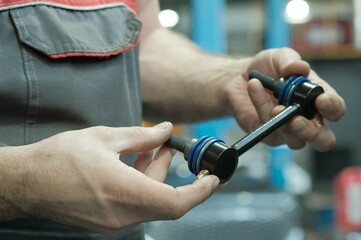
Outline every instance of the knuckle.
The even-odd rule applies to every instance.
[[[84,129],[91,133],[98,134],[102,134],[107,127],[103,126],[93,126],[95,127],[91,127],[87,129]]]
[[[290,125],[290,129],[292,129],[292,133],[296,134],[298,136],[302,139],[308,142],[314,140],[317,136],[318,132],[316,128],[315,130],[315,126],[312,125],[308,122],[302,118],[296,118]]]
[[[302,141],[298,141],[294,143],[288,143],[288,145],[292,150],[296,150],[301,149],[306,146],[306,142]]]
[[[281,51],[284,53],[288,53],[291,52],[296,53],[296,51],[289,47],[281,47],[280,50]]]
[[[132,130],[131,133],[132,136],[131,136],[134,140],[138,141],[138,143],[141,147],[142,149],[146,144],[146,140],[149,138],[142,127],[132,127],[131,130]]]
[[[333,137],[329,137],[326,142],[325,140],[323,143],[324,143],[323,146],[321,146],[318,150],[321,152],[325,152],[329,150],[334,146],[335,146],[336,142],[336,139],[333,135]]]
[[[109,215],[104,217],[102,222],[102,226],[101,226],[104,230],[105,231],[111,234],[125,226],[114,216],[111,214]]]
[[[145,137],[146,135],[145,131],[144,130],[145,128],[137,126],[133,126],[135,127],[131,127],[131,135],[132,133],[134,137]]]
[[[105,141],[109,141],[112,140],[113,136],[112,131],[110,131],[110,128],[105,126],[97,126],[89,128],[89,132],[88,133],[94,136],[98,136],[99,137],[103,140]]]
[[[305,131],[301,132],[301,134],[304,140],[308,142],[310,142],[315,141],[318,136],[318,132],[317,131],[307,130],[303,130]]]

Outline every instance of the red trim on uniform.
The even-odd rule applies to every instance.
[[[100,57],[100,58],[113,56],[131,49],[139,44],[139,36],[138,38],[134,44],[127,46],[115,51],[103,53],[91,52],[72,52],[56,54],[49,55],[50,58],[56,59],[70,57]]]
[[[3,0],[1,1],[0,2],[0,7],[14,6],[23,4],[32,3],[36,4],[38,3],[42,3],[57,4],[74,7],[94,7],[104,5],[120,3],[123,3],[135,11],[138,12],[136,5],[136,1],[134,0],[45,0],[47,1],[41,0]]]

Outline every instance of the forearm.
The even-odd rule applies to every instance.
[[[26,197],[26,193],[27,189],[26,184],[28,182],[26,173],[27,167],[21,162],[23,158],[19,155],[18,147],[2,147],[0,150],[0,217],[0,221],[8,220],[13,219],[17,217],[22,214],[25,210]]]
[[[140,60],[141,64],[142,89],[144,116],[147,120],[158,121],[165,119],[177,122],[185,122],[220,117],[231,114],[231,107],[227,98],[225,86],[227,82],[235,78],[240,78],[247,66],[249,59],[245,58],[244,59],[212,55],[203,51],[187,39],[166,29],[158,28],[141,44]]]

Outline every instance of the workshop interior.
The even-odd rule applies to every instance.
[[[361,85],[358,78],[361,74],[361,0],[178,0],[174,1],[160,0],[161,8],[159,19],[162,25],[187,36],[206,51],[220,54],[224,53],[239,56],[253,55],[262,50],[270,48],[289,47],[296,49],[300,54],[323,79],[330,83],[345,100],[347,105],[347,115],[338,123],[326,122],[335,133],[338,142],[330,151],[321,153],[308,146],[300,150],[292,150],[286,146],[270,147],[262,143],[262,139],[286,123],[290,117],[300,114],[311,119],[317,112],[312,108],[314,99],[324,91],[321,87],[312,84],[305,78],[292,77],[279,86],[276,80],[257,72],[250,76],[260,79],[264,87],[272,91],[281,104],[287,107],[284,112],[251,133],[242,132],[233,118],[225,118],[194,124],[175,125],[174,134],[167,144],[178,150],[171,165],[166,181],[170,185],[177,186],[193,182],[197,174],[206,166],[226,184],[209,199],[176,221],[156,221],[145,224],[147,240],[209,239],[278,240],[361,240],[361,139],[361,128],[357,127],[361,114],[361,108],[357,107]],[[233,160],[228,164],[220,164],[225,158]]]

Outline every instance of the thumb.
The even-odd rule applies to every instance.
[[[177,197],[179,201],[182,205],[181,209],[186,212],[205,201],[207,199],[218,189],[219,185],[219,178],[214,175],[208,175],[196,180],[193,184],[177,187],[176,189],[178,193]]]
[[[125,154],[133,152],[143,152],[152,150],[158,147],[163,144],[167,140],[168,140],[171,135],[172,130],[173,126],[170,122],[164,122],[152,127],[131,127],[119,129],[123,132],[119,134],[119,141],[115,144],[116,151],[120,153]]]

